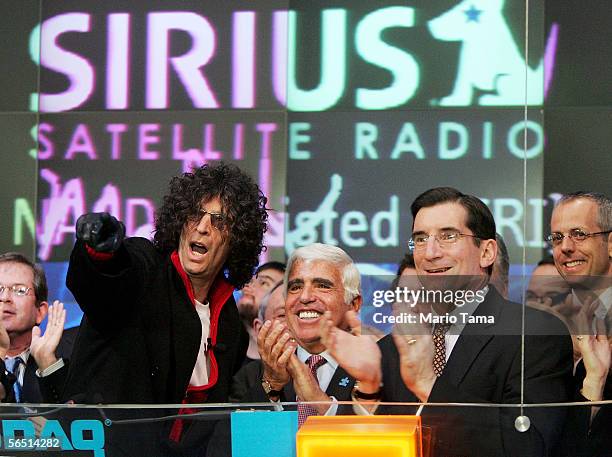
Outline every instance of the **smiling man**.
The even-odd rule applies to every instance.
[[[554,262],[559,273],[571,288],[571,294],[566,301],[566,308],[576,311],[567,317],[574,336],[575,346],[581,358],[575,369],[576,401],[596,401],[612,399],[612,380],[610,376],[611,350],[609,338],[612,333],[612,200],[603,194],[591,192],[576,192],[562,197],[554,208],[551,220],[551,233],[547,238],[552,247]],[[610,427],[612,423],[612,408],[595,406],[588,408],[572,408],[570,416],[570,430],[561,449],[560,455],[596,456],[605,454],[612,446]]]
[[[599,307],[597,312],[602,319],[612,310],[612,260],[612,201],[602,194],[578,192],[561,198],[553,211],[551,222],[551,235],[547,238],[552,246],[555,265],[559,273],[568,283],[577,302],[581,303],[595,296],[599,298]]]
[[[571,341],[560,320],[541,311],[527,309],[524,361],[525,390],[521,393],[521,306],[504,299],[494,287],[489,286],[491,270],[496,257],[495,222],[489,209],[477,198],[447,187],[428,189],[412,203],[413,227],[411,243],[418,278],[427,291],[449,292],[463,300],[452,302],[435,298],[429,311],[443,322],[434,326],[414,325],[398,326],[376,346],[365,336],[354,336],[338,331],[329,323],[323,329],[323,339],[331,353],[347,371],[358,380],[354,394],[356,400],[397,402],[462,403],[520,403],[522,396],[527,403],[567,401],[570,396],[572,357]],[[426,407],[422,410],[423,424],[434,428],[434,454],[448,456],[495,456],[518,455],[541,456],[551,455],[565,416],[563,411],[535,409],[527,411],[531,424],[526,432],[518,432],[513,424],[520,411],[504,408],[462,408]],[[376,414],[415,414],[416,407],[378,407]],[[461,313],[477,318],[488,317],[475,325],[460,318]]]
[[[60,395],[67,372],[66,361],[61,357],[69,357],[78,327],[64,332],[65,313],[62,302],[56,301],[49,307],[46,276],[41,266],[32,262],[21,253],[10,252],[0,254],[0,306],[2,310],[2,325],[7,334],[10,344],[6,352],[6,359],[2,353],[5,364],[15,376],[14,395],[11,401],[22,403],[57,403],[60,399]],[[49,313],[46,331],[42,336],[39,326]]]
[[[336,327],[344,331],[350,330],[345,315],[350,310],[356,312],[361,307],[360,275],[351,258],[339,247],[316,243],[295,250],[289,258],[285,282],[285,322],[278,320],[265,322],[258,335],[258,343],[261,359],[256,375],[257,380],[241,401],[286,401],[327,402],[316,406],[298,405],[298,415],[300,424],[310,415],[334,415],[338,409],[337,401],[350,400],[352,386],[354,382],[327,351],[321,339],[320,326],[326,314]]]
[[[124,225],[105,212],[86,214],[77,221],[77,241],[71,256],[67,284],[85,314],[68,380],[65,399],[89,403],[220,403],[227,402],[231,378],[243,362],[248,338],[241,324],[232,294],[235,287],[240,288],[250,279],[261,251],[267,218],[265,197],[250,177],[234,165],[221,163],[202,167],[171,180],[169,190],[157,215],[153,242],[143,238],[124,238]],[[170,434],[172,442],[179,442],[196,427],[176,422]],[[199,430],[191,442],[205,447],[207,431]]]

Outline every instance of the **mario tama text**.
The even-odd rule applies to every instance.
[[[387,314],[383,312],[375,312],[372,316],[372,324],[424,324],[428,326],[439,324],[457,325],[476,324],[495,324],[495,317],[491,315],[486,316],[482,315],[475,316],[465,312],[461,312],[449,314],[438,315],[432,312],[422,313],[400,312],[399,313]]]

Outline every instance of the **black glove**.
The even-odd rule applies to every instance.
[[[76,233],[77,239],[82,241],[98,252],[104,252],[111,253],[117,251],[121,244],[125,236],[125,227],[123,223],[108,213],[103,212],[101,213],[89,213],[81,215],[77,220],[76,229]]]

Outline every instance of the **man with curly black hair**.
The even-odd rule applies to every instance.
[[[84,316],[64,397],[82,403],[153,403],[218,403],[227,402],[231,378],[244,360],[248,338],[239,318],[232,293],[250,280],[261,250],[267,221],[266,198],[253,180],[236,166],[222,163],[205,166],[171,179],[169,189],[157,214],[153,242],[143,238],[124,238],[125,226],[108,213],[92,213],[81,216],[77,222],[77,241],[71,256],[67,284],[84,312]],[[194,437],[186,421],[175,421],[166,435],[173,443],[202,442],[202,429]]]

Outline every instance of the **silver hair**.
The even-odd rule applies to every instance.
[[[612,230],[612,200],[605,195],[597,192],[579,191],[563,195],[558,201],[555,207],[557,207],[565,203],[579,199],[588,199],[596,203],[598,208],[597,217],[596,221],[602,231],[607,231]]]
[[[346,304],[350,304],[355,298],[361,295],[361,285],[360,274],[351,257],[345,251],[338,247],[326,244],[318,243],[315,243],[296,249],[289,258],[285,275],[285,297],[287,294],[287,284],[289,275],[295,262],[301,260],[305,262],[320,261],[331,263],[341,269],[342,284],[344,289],[344,300]]]
[[[258,318],[262,323],[265,322],[265,315],[267,308],[269,304],[270,298],[274,291],[283,285],[283,281],[280,281],[274,285],[263,297],[259,307],[258,314]]]

